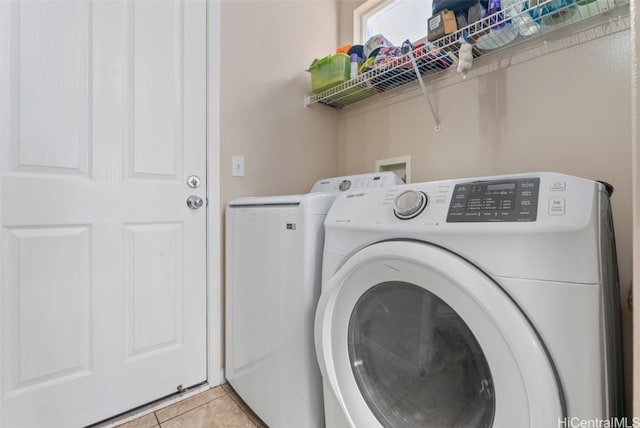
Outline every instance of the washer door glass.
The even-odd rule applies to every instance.
[[[377,284],[360,297],[350,317],[348,329],[348,348],[351,367],[358,387],[369,408],[383,426],[392,428],[436,426],[441,427],[491,427],[495,412],[495,400],[492,377],[485,357],[475,337],[460,316],[440,298],[421,287],[404,282],[393,281]]]

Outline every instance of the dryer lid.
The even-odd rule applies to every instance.
[[[305,196],[305,194],[296,194],[294,195],[268,196],[260,197],[244,197],[233,200],[228,203],[228,207],[237,207],[260,206],[296,206],[300,204]]]

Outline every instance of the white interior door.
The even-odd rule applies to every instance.
[[[205,199],[206,149],[206,5],[204,0],[121,1],[57,0],[0,1],[0,240],[1,378],[0,427],[74,427],[90,424],[175,392],[179,384],[186,387],[206,380],[206,208],[189,209],[185,201],[191,194]],[[201,177],[201,187],[189,189],[185,179],[192,175]]]

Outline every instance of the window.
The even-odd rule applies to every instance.
[[[432,0],[367,0],[354,11],[354,44],[362,44],[373,35],[382,34],[395,45],[399,46],[407,39],[414,42],[427,36],[427,21],[432,13]]]

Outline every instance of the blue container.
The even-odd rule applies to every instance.
[[[564,22],[571,18],[575,14],[576,10],[574,0],[529,0],[526,5],[529,14],[537,23],[541,23],[545,25],[556,25]]]

